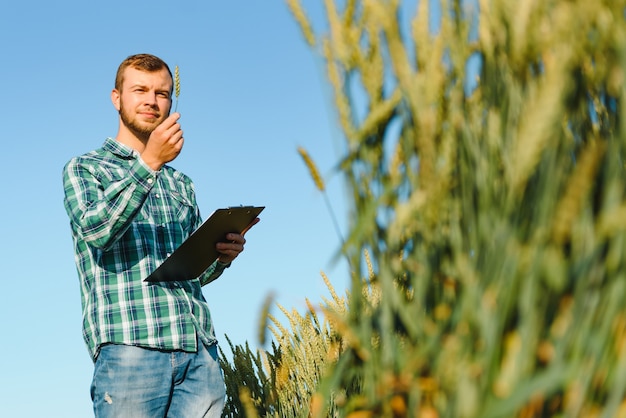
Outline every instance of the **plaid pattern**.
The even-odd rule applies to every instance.
[[[109,343],[133,345],[166,350],[181,350],[193,352],[197,350],[197,335],[208,345],[216,342],[208,306],[201,291],[201,286],[220,275],[225,266],[216,262],[198,279],[190,281],[147,283],[142,281],[201,224],[201,220],[192,183],[188,177],[167,165],[155,173],[139,157],[137,152],[109,137],[102,148],[71,159],[64,168],[63,177],[65,195],[64,204],[70,220],[80,285],[83,320],[83,335],[93,360],[97,357],[100,344]]]

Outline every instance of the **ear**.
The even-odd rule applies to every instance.
[[[117,89],[113,89],[111,93],[111,100],[115,108],[119,111],[120,109],[120,93]]]

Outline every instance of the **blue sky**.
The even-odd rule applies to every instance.
[[[341,141],[321,59],[306,44],[283,1],[123,1],[91,2],[66,1],[3,2],[0,8],[0,51],[3,59],[0,71],[4,84],[1,107],[3,160],[0,171],[4,180],[0,216],[0,260],[3,268],[0,313],[3,333],[0,360],[0,417],[92,417],[89,389],[93,367],[82,339],[80,299],[68,222],[62,203],[61,169],[69,158],[100,146],[106,137],[117,133],[117,116],[109,98],[117,66],[127,56],[141,51],[156,54],[181,70],[181,95],[178,108],[186,138],[184,150],[172,165],[193,177],[199,204],[204,217],[219,207],[242,204],[266,205],[261,222],[249,232],[246,250],[224,276],[204,289],[222,346],[229,353],[224,334],[237,344],[257,344],[257,318],[265,297],[271,292],[285,308],[303,310],[305,297],[317,303],[328,294],[319,272],[326,272],[340,294],[348,285],[349,272],[344,263],[331,263],[340,243],[322,195],[317,191],[296,150],[299,145],[305,147],[316,162],[328,186],[330,199],[343,228],[347,224],[346,202],[341,179],[332,169],[340,157]],[[317,26],[323,25],[323,2],[312,0],[302,2]]]

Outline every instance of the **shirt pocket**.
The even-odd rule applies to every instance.
[[[170,191],[169,193],[171,208],[171,214],[173,217],[172,222],[180,224],[183,230],[190,234],[194,225],[195,209],[190,199],[176,191]]]
[[[98,174],[98,179],[105,194],[119,192],[129,186],[129,176],[126,170],[117,167],[105,166],[100,167]]]

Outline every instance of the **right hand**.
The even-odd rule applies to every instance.
[[[180,117],[179,113],[175,112],[169,116],[158,126],[154,130],[150,135],[143,151],[140,155],[144,162],[154,170],[157,171],[165,164],[175,159],[181,151],[184,143],[183,132],[179,123],[177,122]]]

